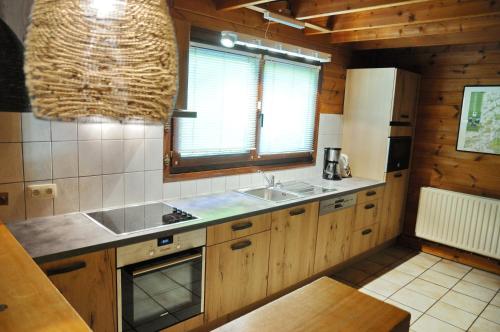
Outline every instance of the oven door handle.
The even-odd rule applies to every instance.
[[[133,277],[139,276],[147,273],[166,268],[182,263],[197,259],[202,257],[201,253],[183,257],[182,257],[159,264],[153,266],[147,267],[133,271],[132,274]]]

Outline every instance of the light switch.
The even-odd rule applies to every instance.
[[[39,185],[30,185],[27,187],[28,195],[33,198],[38,199],[52,199],[56,197],[57,195],[57,188],[56,184],[41,184]]]

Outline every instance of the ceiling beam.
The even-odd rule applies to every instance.
[[[387,27],[363,30],[334,33],[331,37],[331,42],[335,44],[390,39],[399,39],[428,36],[437,35],[444,35],[454,33],[462,33],[481,30],[487,28],[496,27],[500,27],[500,13],[493,15],[478,17],[457,19],[441,22],[429,23],[412,25],[408,25],[396,27]],[[500,35],[496,38],[500,41]]]
[[[250,6],[254,6],[256,5],[268,3],[273,1],[275,0],[221,0],[215,0],[216,8],[218,10],[226,11],[231,10],[233,10]]]
[[[370,29],[403,25],[430,23],[453,19],[486,16],[500,11],[500,1],[482,0],[456,1],[458,0],[441,0],[434,4],[422,3],[408,5],[352,14],[346,14],[333,17],[331,29],[334,33],[339,32]]]
[[[329,0],[322,0],[308,1],[302,0],[302,1],[293,1],[294,6],[293,10],[296,16],[296,18],[301,20],[315,18],[325,16],[329,16],[352,13],[361,12],[396,6],[400,6],[418,3],[429,2],[435,0],[339,0],[335,1]]]
[[[494,26],[476,31],[468,32],[461,32],[439,35],[415,37],[396,39],[376,40],[354,43],[350,44],[354,50],[383,49],[396,48],[422,47],[444,45],[461,45],[465,44],[499,42],[500,30],[500,26]]]

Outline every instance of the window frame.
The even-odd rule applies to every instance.
[[[171,119],[170,123],[166,127],[164,138],[164,182],[171,182],[186,179],[197,179],[209,177],[250,173],[260,170],[277,170],[313,166],[316,162],[318,141],[320,92],[323,79],[323,66],[319,65],[318,83],[314,116],[313,150],[309,152],[287,153],[280,154],[258,155],[258,150],[260,142],[260,133],[261,127],[258,123],[262,113],[260,107],[256,107],[255,115],[257,123],[255,133],[255,140],[256,148],[245,154],[239,154],[180,158],[179,153],[173,150],[175,127],[175,119]],[[266,52],[259,52],[261,55],[259,65],[258,90],[257,94],[259,103],[262,103],[263,91],[263,75]],[[243,53],[252,53],[238,50],[230,50],[204,41],[200,42],[192,40],[189,44],[188,48],[193,44],[197,46],[202,43],[208,48],[222,50],[226,52]],[[311,66],[311,62],[299,61],[294,61],[284,57],[272,55],[273,58],[279,58],[292,63],[303,63]]]

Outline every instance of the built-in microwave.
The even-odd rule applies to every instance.
[[[389,137],[389,146],[387,166],[386,172],[390,172],[407,169],[409,167],[411,151],[411,146],[412,140],[410,136],[402,136],[398,137]]]

